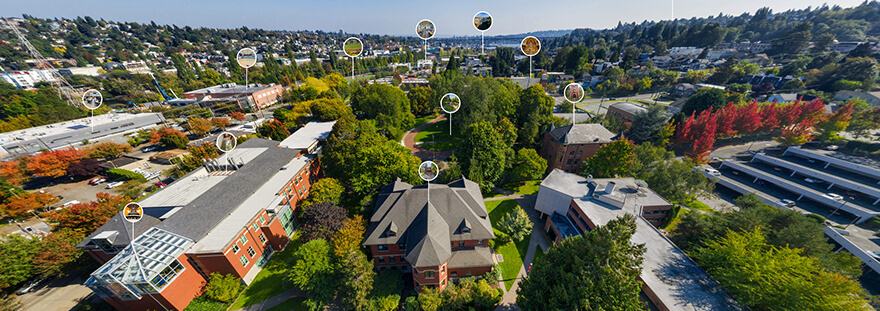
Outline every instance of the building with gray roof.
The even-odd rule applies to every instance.
[[[373,212],[363,245],[369,247],[372,253],[376,269],[381,271],[386,269],[401,270],[405,273],[411,273],[417,288],[432,287],[442,289],[447,286],[447,281],[454,281],[461,277],[481,275],[492,270],[494,260],[488,242],[494,235],[478,184],[463,178],[446,185],[436,184],[413,186],[398,179],[381,190]]]
[[[554,169],[541,184],[535,207],[547,221],[544,228],[548,238],[557,242],[565,238],[583,234],[627,213],[635,215],[637,228],[630,241],[636,244],[643,244],[646,248],[639,280],[643,282],[642,293],[652,310],[742,310],[735,300],[725,293],[717,282],[695,264],[688,256],[661,233],[648,218],[665,206],[671,206],[666,200],[632,178],[590,179]]]
[[[616,117],[619,120],[623,122],[634,122],[634,118],[637,113],[642,112],[646,112],[647,108],[641,105],[635,103],[627,102],[619,102],[610,105],[606,113],[606,116]]]
[[[551,124],[544,136],[540,154],[548,161],[548,171],[555,169],[560,169],[569,172],[575,173],[580,171],[580,163],[596,154],[599,148],[612,141],[617,136],[600,124],[577,124],[560,127],[556,127]]]
[[[319,152],[319,145],[326,140],[337,121],[321,122],[312,121],[307,124],[293,133],[281,142],[279,146],[282,147],[294,149],[303,149],[313,154]]]

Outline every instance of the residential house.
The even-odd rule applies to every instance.
[[[535,208],[546,221],[543,229],[548,239],[557,243],[563,239],[584,234],[622,215],[631,214],[636,215],[636,230],[629,242],[645,245],[646,251],[643,256],[642,270],[638,278],[642,283],[640,299],[647,304],[646,310],[743,310],[736,302],[721,289],[720,285],[701,269],[680,249],[656,228],[672,207],[670,203],[645,186],[640,186],[634,178],[616,178],[596,179],[588,178],[554,169],[541,183],[536,201]]]
[[[101,265],[84,284],[117,310],[183,310],[193,298],[200,294],[211,273],[230,274],[249,284],[274,253],[284,249],[297,226],[296,215],[302,209],[297,205],[306,197],[321,171],[317,156],[306,154],[301,150],[278,147],[278,141],[252,138],[226,154],[224,161],[216,159],[140,201],[145,215],[141,221],[132,225],[117,214],[76,246],[95,258]]]
[[[548,161],[548,170],[559,169],[569,172],[575,173],[580,171],[580,163],[596,154],[599,148],[612,141],[616,135],[608,130],[603,126],[599,124],[575,124],[557,128],[552,124],[544,135],[541,151],[541,156]]]
[[[674,87],[673,94],[676,97],[689,97],[693,95],[697,92],[697,88],[692,84],[688,83],[679,83]]]
[[[363,245],[369,248],[376,270],[399,270],[413,278],[415,289],[434,288],[442,290],[459,278],[479,276],[492,271],[495,263],[489,241],[495,237],[478,184],[463,178],[446,185],[436,184],[413,186],[398,179],[381,190],[372,214]]]
[[[833,98],[833,101],[845,102],[855,98],[861,99],[865,101],[869,104],[876,106],[880,105],[880,91],[870,92],[854,91],[842,90],[837,92]]]

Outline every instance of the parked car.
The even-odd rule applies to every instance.
[[[155,185],[156,186],[160,187],[158,188],[163,188],[168,185],[166,184],[165,183],[160,181],[161,182],[156,182]]]
[[[824,148],[826,150],[835,151],[833,150],[838,150],[839,148],[839,146],[835,145],[830,145]]]
[[[721,174],[718,170],[710,168],[708,168],[704,170],[705,173],[712,176],[720,176]]]
[[[17,289],[16,294],[21,295],[28,293],[34,290],[41,284],[47,280],[47,277],[37,276],[32,280],[28,282],[22,287],[18,290]]]
[[[65,203],[61,206],[64,208],[68,207],[72,205],[80,203],[78,200],[72,200],[70,201]]]
[[[760,179],[756,180],[758,181],[755,181],[756,184],[761,185],[765,185],[765,181]]]
[[[831,199],[839,201],[843,201],[844,199],[844,197],[838,194],[832,193],[824,193],[823,196]]]
[[[118,186],[122,185],[125,182],[121,181],[116,181],[118,182],[113,182],[109,183],[106,187],[106,189],[111,189]]]
[[[804,181],[809,183],[816,184],[823,183],[823,181],[818,179],[810,178],[805,178]]]
[[[816,163],[816,160],[812,159],[807,159],[808,162],[812,164],[812,163]]]
[[[144,152],[150,152],[156,149],[156,147],[154,146],[147,146],[140,149]]]
[[[102,183],[106,181],[106,179],[101,177],[97,177],[89,181],[89,184],[92,185],[97,185]]]
[[[776,204],[789,208],[791,208],[795,207],[795,202],[791,200],[787,199],[783,199],[778,201],[777,200]]]

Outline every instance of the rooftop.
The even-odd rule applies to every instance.
[[[600,143],[606,143],[611,141],[616,135],[608,130],[603,126],[599,124],[575,124],[556,128],[550,127],[550,134],[553,139],[564,144]]]
[[[317,141],[326,140],[335,125],[336,121],[332,121],[328,122],[310,122],[290,135],[280,143],[279,147],[282,147],[294,149],[308,149]]]
[[[627,102],[620,102],[610,105],[609,108],[614,107],[618,109],[629,113],[634,115],[639,112],[643,112],[648,110],[644,106],[633,103]]]
[[[279,85],[273,84],[265,85],[255,84],[243,85],[239,85],[235,83],[226,83],[228,84],[223,84],[204,88],[187,92],[184,94],[208,94],[212,93],[225,94],[251,94],[278,86]]]
[[[109,113],[98,115],[45,125],[14,131],[7,132],[0,134],[0,144],[5,144],[13,142],[17,140],[24,141],[42,138],[44,140],[54,135],[65,134],[76,131],[80,131],[89,132],[94,125],[96,131],[105,126],[130,121],[137,119],[145,119],[154,120],[158,123],[165,119],[158,113],[142,113],[138,114],[120,113]],[[79,143],[80,139],[72,142]]]

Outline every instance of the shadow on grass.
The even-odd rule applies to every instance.
[[[293,264],[293,255],[300,246],[301,242],[298,233],[286,247],[284,251],[274,254],[265,268],[261,271],[244,291],[235,303],[229,310],[234,310],[261,302],[282,293],[290,287],[285,285],[284,281],[289,269]]]

